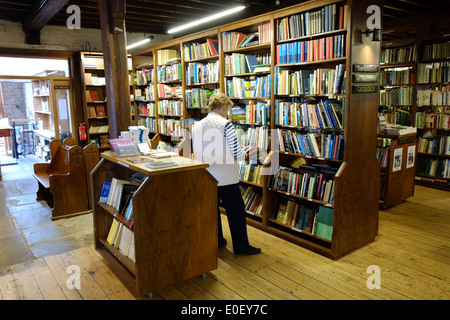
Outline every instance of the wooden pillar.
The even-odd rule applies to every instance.
[[[106,81],[106,90],[109,132],[110,138],[117,138],[121,131],[127,130],[130,125],[130,89],[128,67],[126,45],[125,12],[125,4],[123,0],[98,0],[98,6],[100,15],[101,25],[105,75]]]

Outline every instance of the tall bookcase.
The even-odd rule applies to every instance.
[[[439,189],[450,190],[450,43],[447,41],[436,41],[434,42],[427,42],[420,45],[419,53],[417,63],[417,111],[415,119],[417,128],[422,131],[419,141],[419,148],[418,161],[416,175],[416,183],[434,187]]]
[[[85,121],[87,137],[87,143],[92,143],[98,146],[101,151],[110,149],[109,140],[109,132],[106,90],[105,74],[103,57],[103,53],[99,52],[80,52],[81,68],[81,81],[84,94],[82,98],[83,107],[85,114]],[[131,73],[131,56],[128,59],[128,67]]]
[[[375,155],[377,126],[378,90],[365,90],[367,83],[360,83],[355,80],[360,73],[379,76],[380,43],[361,35],[360,30],[366,30],[367,10],[368,5],[381,5],[381,1],[311,1],[170,41],[150,49],[155,57],[163,49],[174,49],[182,64],[181,83],[185,118],[197,117],[187,107],[186,91],[197,85],[187,79],[190,63],[197,62],[207,65],[219,61],[219,84],[198,84],[202,88],[217,88],[231,97],[242,112],[231,113],[230,117],[249,138],[254,133],[257,140],[252,140],[257,160],[253,169],[250,162],[243,166],[243,172],[251,168],[241,180],[244,189],[251,188],[246,195],[254,192],[253,201],[262,201],[262,208],[253,204],[248,223],[268,232],[335,259],[374,241],[378,226],[378,197],[380,170]],[[323,195],[302,195],[273,188],[273,181],[281,166],[298,175],[303,175],[329,181],[328,198],[324,201]],[[317,227],[308,231],[301,227],[277,219],[279,207],[292,201],[293,206],[310,208]],[[183,54],[183,46],[209,39],[218,39],[218,58],[214,56],[193,61]],[[286,149],[287,136],[319,139],[320,153],[304,153],[298,148]],[[258,40],[247,37],[247,46],[243,38],[258,32]],[[299,116],[302,106],[306,112],[303,117]],[[269,35],[262,42],[258,43],[263,34]],[[302,123],[301,120],[311,118],[311,123]],[[263,177],[253,179],[255,172]],[[328,235],[320,236],[325,228]],[[369,88],[378,87],[377,81]],[[302,81],[305,85],[296,85]]]
[[[438,40],[399,45],[392,44],[383,50],[382,57],[383,64],[381,73],[382,89],[380,93],[380,108],[379,113],[385,115],[388,122],[417,127],[418,134],[415,183],[445,190],[450,190],[450,140],[449,136],[450,122],[450,103],[449,82],[450,46],[447,41]],[[389,104],[383,102],[388,100]]]
[[[95,246],[107,263],[123,282],[128,289],[138,298],[148,297],[155,291],[188,279],[199,276],[217,268],[217,199],[216,194],[217,182],[206,170],[207,164],[181,157],[173,158],[179,164],[175,167],[156,169],[149,169],[143,164],[135,164],[124,158],[117,158],[113,152],[105,151],[98,165],[91,171],[91,181],[94,224]],[[99,202],[103,184],[107,181],[111,182],[113,178],[134,182],[138,187],[132,197],[133,222],[128,221],[112,206]],[[134,259],[130,258],[116,246],[111,245],[107,240],[111,227],[115,221],[123,223],[123,227],[133,231],[134,237],[132,248]],[[140,174],[142,178],[136,183],[136,174]],[[198,192],[198,186],[204,187],[204,192]],[[172,191],[176,191],[177,196],[173,197]]]

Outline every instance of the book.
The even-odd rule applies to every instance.
[[[111,226],[110,230],[107,237],[107,242],[110,244],[112,244],[117,231],[119,226],[119,221],[115,219],[114,219]]]
[[[99,201],[101,203],[106,203],[108,199],[109,191],[110,193],[111,182],[107,181],[106,180],[103,184]]]
[[[147,163],[146,162],[146,167],[153,169],[163,168],[166,167],[177,166],[178,164],[177,162],[170,160],[153,160],[151,162]]]
[[[97,106],[96,110],[97,116],[98,117],[105,117],[105,110],[104,106]]]
[[[320,206],[319,209],[317,216],[317,222],[315,231],[315,235],[317,236],[331,241],[333,228],[333,209],[328,207]]]
[[[109,142],[113,151],[114,151],[119,158],[126,157],[136,156],[140,155],[140,154],[139,150],[136,144],[129,138],[118,138],[116,139],[110,139]]]
[[[171,157],[178,156],[178,153],[174,152],[165,151],[167,152],[162,152],[152,153],[151,152],[150,157],[158,159]]]

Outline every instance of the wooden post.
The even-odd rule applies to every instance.
[[[125,5],[123,0],[98,0],[98,6],[100,15],[102,34],[102,40],[106,86],[106,91],[108,115],[109,133],[110,138],[117,138],[121,131],[127,130],[130,125],[130,89],[127,58],[126,43],[126,33],[124,15]]]

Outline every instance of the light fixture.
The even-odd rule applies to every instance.
[[[144,39],[129,45],[126,48],[127,50],[140,46],[146,43],[147,43],[153,39],[154,39],[154,36],[152,35],[150,36],[149,36],[145,38]]]
[[[226,16],[240,11],[246,8],[246,6],[242,5],[243,6],[238,6],[228,10],[218,13],[212,15],[186,24],[181,26],[170,29],[168,32],[170,34],[195,26]]]
[[[367,37],[369,37],[371,33],[372,35],[372,41],[380,41],[380,31],[382,31],[378,28],[371,29],[373,30],[368,29],[364,32],[362,33]]]

